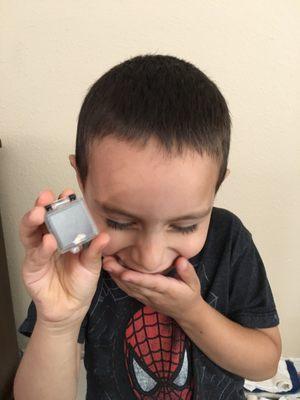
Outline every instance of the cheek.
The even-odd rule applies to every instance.
[[[103,249],[102,254],[104,256],[109,256],[114,254],[118,251],[120,250],[120,245],[117,244],[115,240],[114,235],[109,232],[107,232],[110,236],[110,241],[107,246]]]
[[[204,235],[197,235],[195,234],[193,238],[191,238],[183,240],[180,246],[180,249],[178,249],[181,255],[187,258],[191,258],[197,254],[201,251],[205,243],[205,237],[202,236]]]
[[[90,212],[97,227],[100,233],[104,232],[108,233],[110,237],[110,241],[107,246],[103,249],[102,254],[104,256],[109,256],[113,255],[119,251],[123,248],[128,246],[125,240],[126,236],[121,232],[112,230],[113,229],[108,229],[103,216],[99,215],[99,212],[94,210],[90,203],[89,196],[85,193],[85,200]]]
[[[108,229],[106,224],[103,218],[92,209],[90,209],[90,211],[99,231],[99,233],[105,232],[110,236],[110,240],[107,246],[106,246],[102,252],[102,256],[107,256],[112,255],[118,251],[124,246],[124,235],[120,235],[118,232],[111,229]]]
[[[206,233],[198,232],[200,233],[189,236],[179,237],[177,242],[173,244],[172,248],[178,253],[187,258],[190,258],[200,252],[203,247],[205,243],[206,237]],[[108,256],[113,255],[122,250],[130,247],[130,243],[126,239],[126,235],[122,235],[109,231],[108,234],[110,235],[111,239],[107,246],[104,249],[102,253],[103,256]]]
[[[200,227],[198,232],[194,234],[189,237],[188,236],[183,238],[182,245],[181,253],[184,257],[188,258],[191,258],[196,255],[201,251],[205,244],[207,236],[208,230],[208,224],[205,225]]]
[[[102,232],[104,231],[109,234],[110,238],[110,242],[108,244],[104,249],[102,253],[105,256],[113,255],[119,251],[129,246],[128,240],[126,240],[126,235],[118,233],[117,231],[115,232],[111,230],[103,229]]]

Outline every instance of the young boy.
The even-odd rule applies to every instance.
[[[79,115],[75,156],[70,156],[82,193],[100,232],[87,248],[76,254],[58,255],[56,239],[44,229],[45,206],[56,199],[49,189],[40,194],[33,209],[23,217],[20,227],[20,235],[26,254],[22,267],[23,280],[33,301],[19,331],[31,338],[16,375],[14,388],[16,400],[75,399],[76,395],[81,347],[85,343],[84,361],[87,372],[87,400],[173,399],[232,400],[245,398],[243,388],[244,378],[257,381],[272,377],[276,373],[281,351],[281,342],[278,328],[279,320],[263,263],[248,231],[233,213],[213,206],[215,196],[226,175],[230,138],[230,116],[225,100],[215,84],[192,64],[172,56],[146,55],[132,58],[112,68],[91,87],[84,101]],[[67,197],[73,190],[65,190],[59,197]]]

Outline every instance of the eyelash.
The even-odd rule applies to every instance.
[[[121,224],[115,221],[108,219],[106,219],[106,222],[107,226],[113,229],[118,230],[125,230],[131,226],[132,224],[133,223]],[[193,232],[197,229],[198,225],[196,224],[186,227],[174,227],[177,232],[184,234],[188,234]]]

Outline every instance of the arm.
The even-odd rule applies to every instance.
[[[80,373],[80,369],[81,357],[82,349],[83,345],[81,343],[77,343],[77,379],[79,380]]]
[[[46,325],[37,320],[36,324],[16,374],[14,384],[14,392],[15,400],[49,400],[75,400],[77,391],[77,384],[78,380],[77,369],[77,340],[80,324],[76,325],[65,330],[52,328]]]
[[[281,341],[279,331],[277,327],[265,329],[252,329],[244,327],[228,319],[200,298],[197,304],[180,318],[176,320],[190,338],[212,361],[228,371],[253,381],[260,381],[268,379],[276,374],[281,352]]]
[[[281,353],[281,341],[278,328],[260,329],[250,329],[232,321],[207,304],[201,295],[199,280],[193,266],[181,257],[175,263],[178,279],[162,276],[158,274],[147,274],[127,270],[111,257],[105,257],[103,266],[110,274],[119,287],[129,295],[176,320],[181,327],[193,342],[216,364],[226,370],[250,380],[258,381],[268,379],[276,374]]]
[[[74,400],[76,396],[78,376],[77,361],[77,341],[80,328],[89,308],[96,289],[100,275],[102,263],[102,250],[111,238],[103,231],[91,241],[88,247],[75,254],[65,253],[61,254],[57,250],[58,246],[55,238],[51,233],[46,233],[45,220],[45,206],[51,204],[55,198],[54,194],[50,191],[45,191],[40,193],[35,203],[35,207],[26,213],[22,219],[19,230],[20,238],[25,250],[25,256],[22,265],[22,277],[26,288],[36,307],[36,323],[26,350],[16,374],[14,384],[15,400]],[[66,188],[58,198],[64,198],[74,192]]]

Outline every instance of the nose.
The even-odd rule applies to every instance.
[[[150,272],[157,271],[164,265],[164,255],[166,244],[162,234],[152,233],[154,234],[143,235],[139,238],[132,251],[132,260],[137,267],[142,270],[146,272]]]

